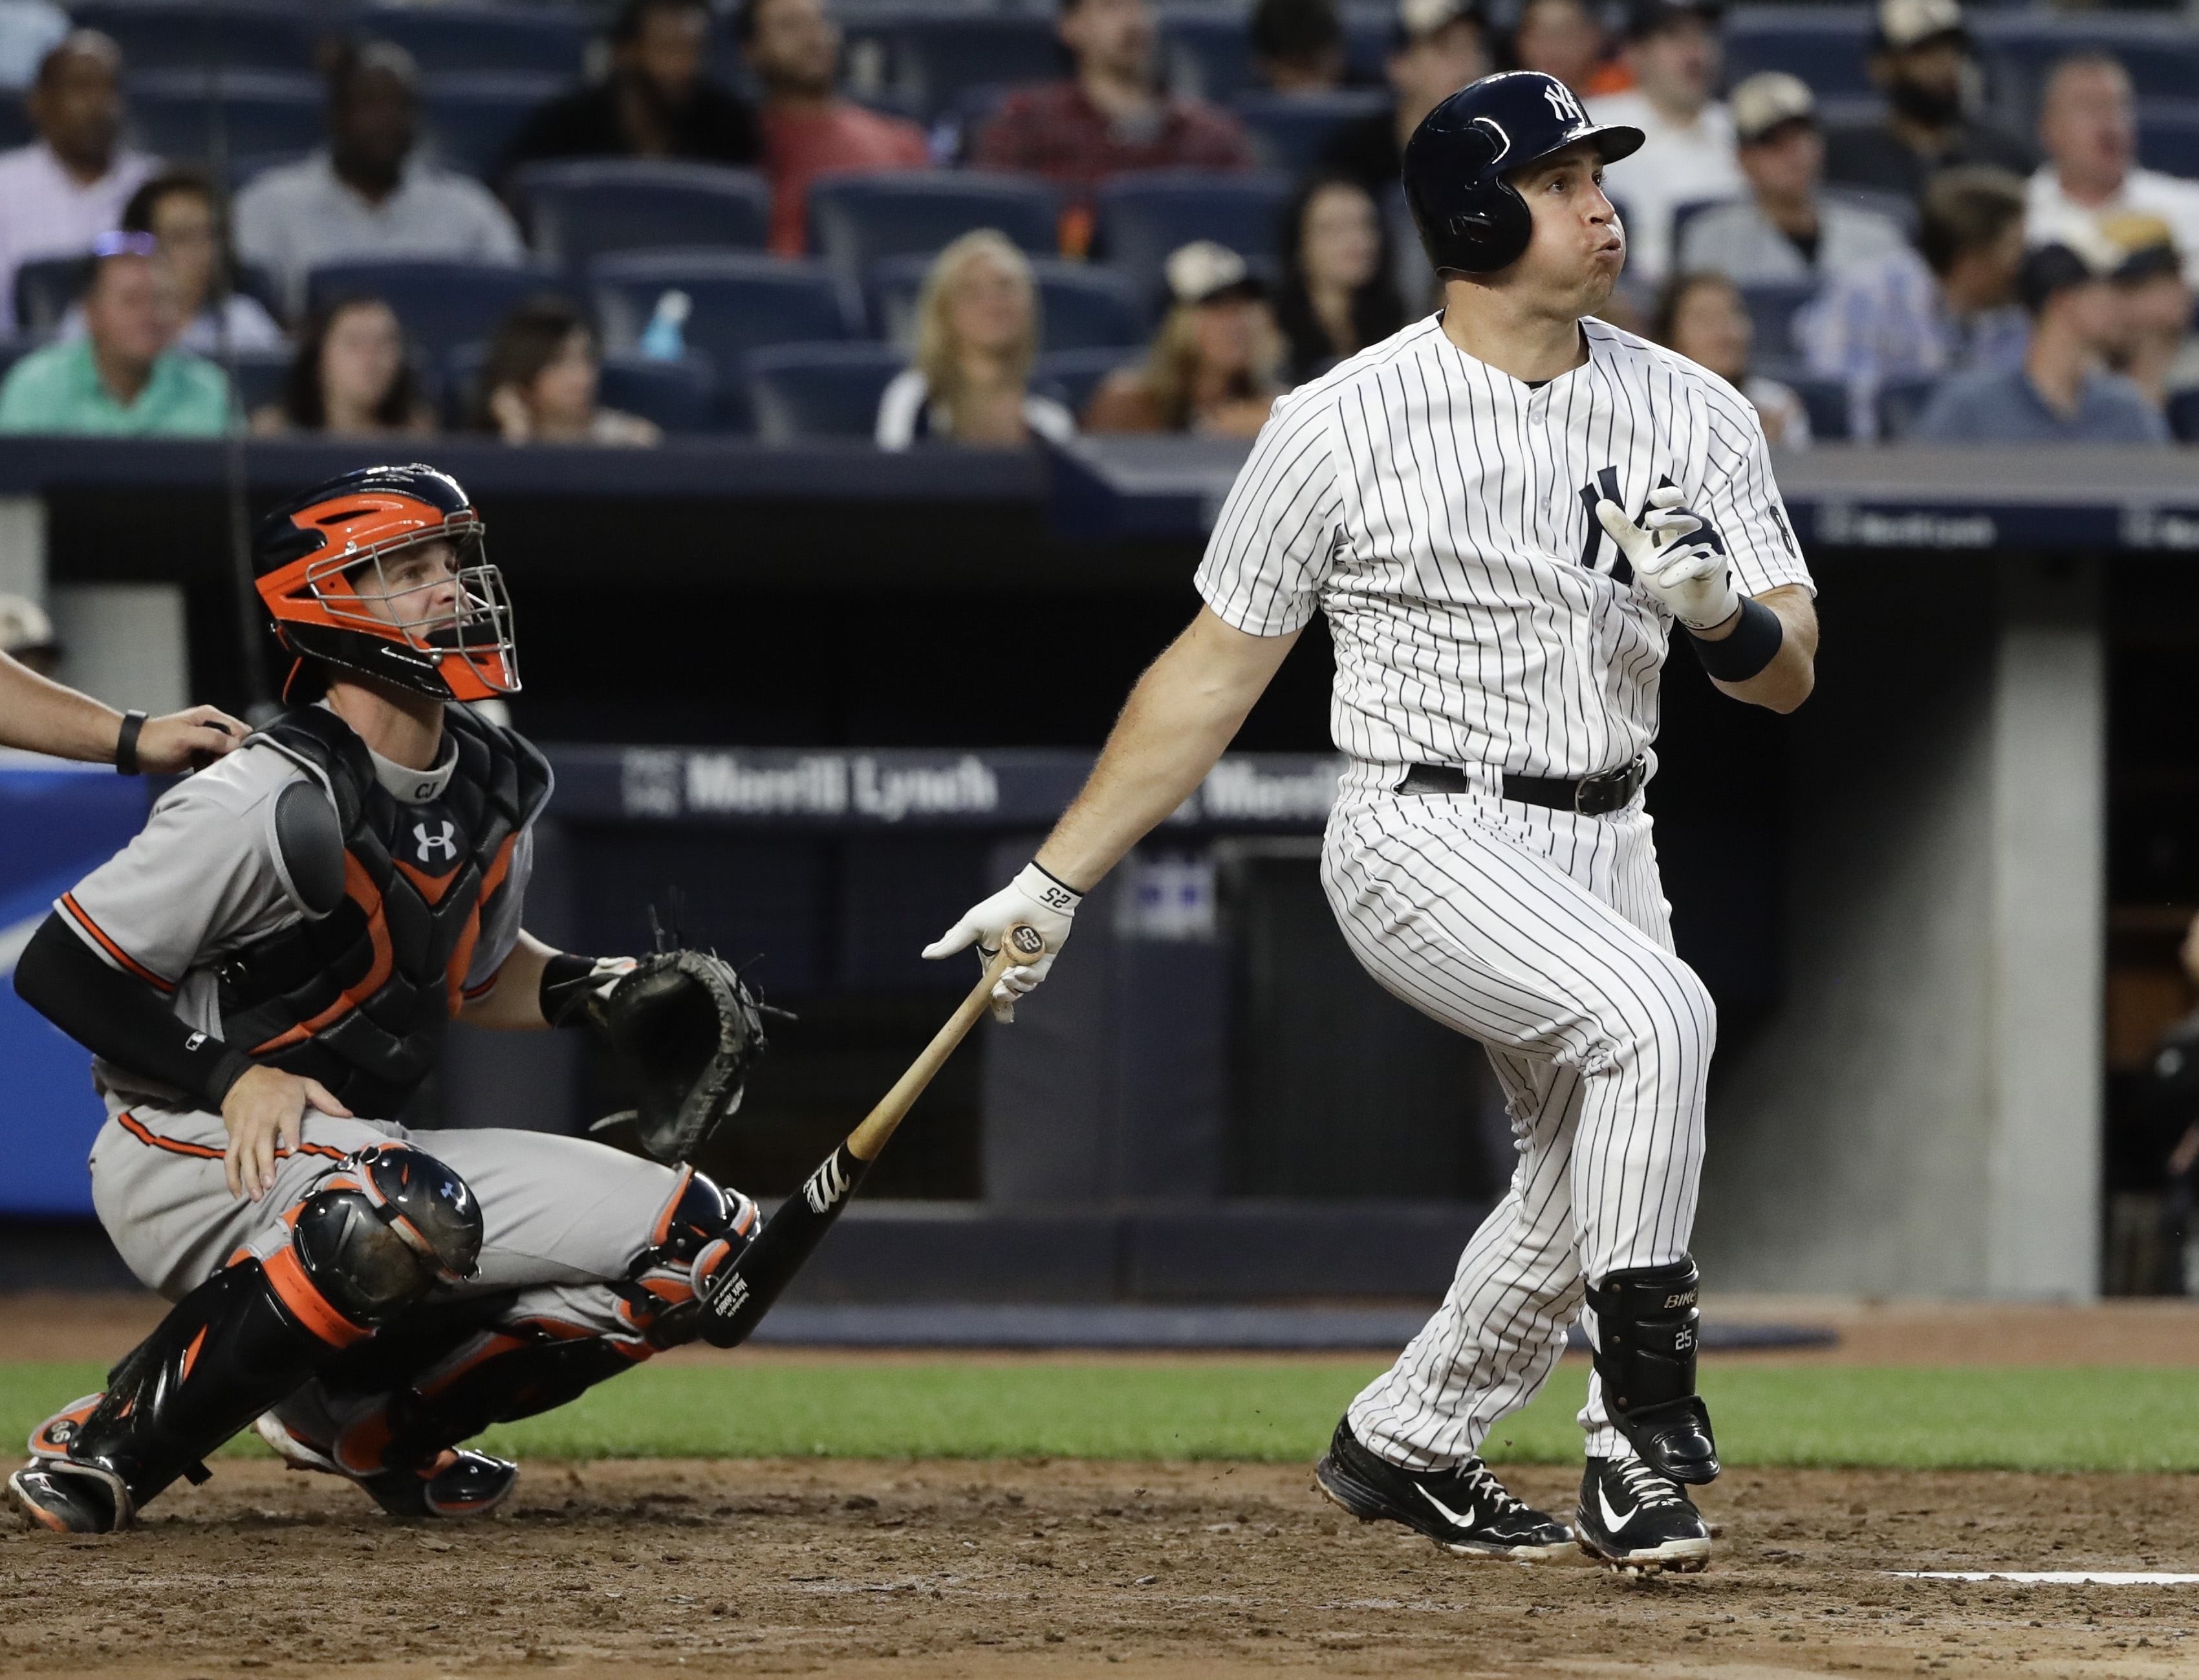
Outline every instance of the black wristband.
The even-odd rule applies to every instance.
[[[1687,633],[1705,670],[1712,679],[1729,683],[1745,682],[1761,673],[1776,657],[1783,642],[1783,624],[1777,614],[1758,600],[1744,597],[1735,627],[1729,635],[1719,640],[1706,640],[1691,630]]]
[[[115,749],[115,766],[120,774],[136,777],[141,771],[137,750],[140,733],[149,716],[144,711],[133,709],[125,713],[121,724]]]
[[[597,965],[598,959],[561,952],[545,961],[540,985],[539,1005],[543,1018],[552,1027],[581,1028],[590,1025],[588,1012],[582,1006],[590,993],[589,983]]]

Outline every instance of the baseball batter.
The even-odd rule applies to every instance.
[[[1689,1257],[1716,1017],[1705,987],[1674,953],[1642,789],[1653,773],[1660,670],[1677,634],[1727,695],[1785,712],[1810,692],[1817,637],[1811,591],[1750,404],[1709,371],[1595,318],[1621,271],[1624,236],[1600,182],[1603,166],[1641,146],[1638,130],[1591,125],[1560,81],[1525,71],[1484,78],[1438,105],[1409,141],[1403,169],[1410,207],[1444,289],[1444,308],[1279,401],[1222,510],[1196,580],[1205,606],[1136,686],[1089,782],[1028,868],[925,953],[995,948],[1004,926],[1027,919],[1047,936],[1047,956],[1000,983],[1000,1012],[1044,978],[1085,891],[1199,785],[1316,610],[1327,614],[1336,653],[1333,734],[1349,760],[1325,837],[1322,878],[1344,934],[1371,975],[1401,999],[1484,1045],[1505,1089],[1520,1159],[1507,1195],[1470,1242],[1443,1306],[1391,1368],[1353,1401],[1316,1473],[1319,1489],[1361,1518],[1399,1520],[1460,1555],[1534,1561],[1580,1548],[1619,1567],[1700,1569],[1710,1534],[1684,1490],[1718,1473],[1710,1417],[1694,1391],[1697,1270]],[[1510,1496],[1477,1455],[1490,1427],[1541,1388],[1584,1308],[1596,1350],[1582,1421],[1588,1461],[1572,1526]]]
[[[450,1019],[523,1030],[588,1015],[633,964],[557,953],[522,930],[534,822],[551,791],[548,763],[522,738],[455,703],[517,690],[509,605],[465,492],[440,471],[413,466],[366,469],[318,487],[269,515],[254,544],[260,592],[297,662],[283,714],[214,766],[168,791],[133,843],[64,895],[19,961],[23,997],[90,1048],[109,1115],[90,1163],[98,1215],[133,1272],[177,1304],[108,1385],[41,1425],[9,1488],[31,1518],[61,1532],[112,1531],[236,1431],[253,1425],[290,1464],[347,1476],[396,1515],[452,1518],[487,1512],[510,1493],[517,1467],[458,1444],[491,1422],[546,1410],[694,1333],[694,1288],[747,1240],[755,1207],[694,1172],[573,1138],[490,1129],[411,1133],[393,1120],[435,1064]]]

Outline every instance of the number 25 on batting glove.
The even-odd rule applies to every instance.
[[[1035,963],[1007,968],[992,991],[992,1012],[997,1021],[1013,1022],[1015,1001],[1041,983],[1070,930],[1074,913],[1083,895],[1059,882],[1035,863],[1027,865],[1008,886],[972,907],[952,929],[921,952],[925,960],[941,960],[976,944],[982,964],[989,963],[998,950],[1005,930],[1018,922],[1027,923],[1043,936],[1046,954]]]
[[[1625,555],[1640,580],[1688,628],[1699,631],[1714,628],[1732,616],[1741,606],[1723,540],[1706,517],[1683,506],[1684,492],[1669,484],[1652,493],[1639,526],[1628,519],[1622,507],[1609,499],[1599,500],[1595,510],[1599,522]]]

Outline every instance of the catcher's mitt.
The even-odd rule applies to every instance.
[[[598,1121],[593,1131],[631,1124],[643,1150],[667,1164],[685,1162],[740,1105],[747,1077],[767,1046],[762,1018],[766,1011],[732,965],[711,953],[681,948],[647,954],[602,996],[588,1000],[589,1021],[639,1088],[638,1107]]]

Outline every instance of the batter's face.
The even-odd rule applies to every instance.
[[[1512,183],[1529,207],[1534,225],[1525,254],[1496,278],[1501,285],[1521,288],[1537,297],[1553,312],[1568,312],[1576,317],[1597,312],[1609,298],[1624,264],[1626,245],[1616,211],[1602,188],[1603,163],[1600,149],[1591,142],[1580,142],[1513,176]]]

